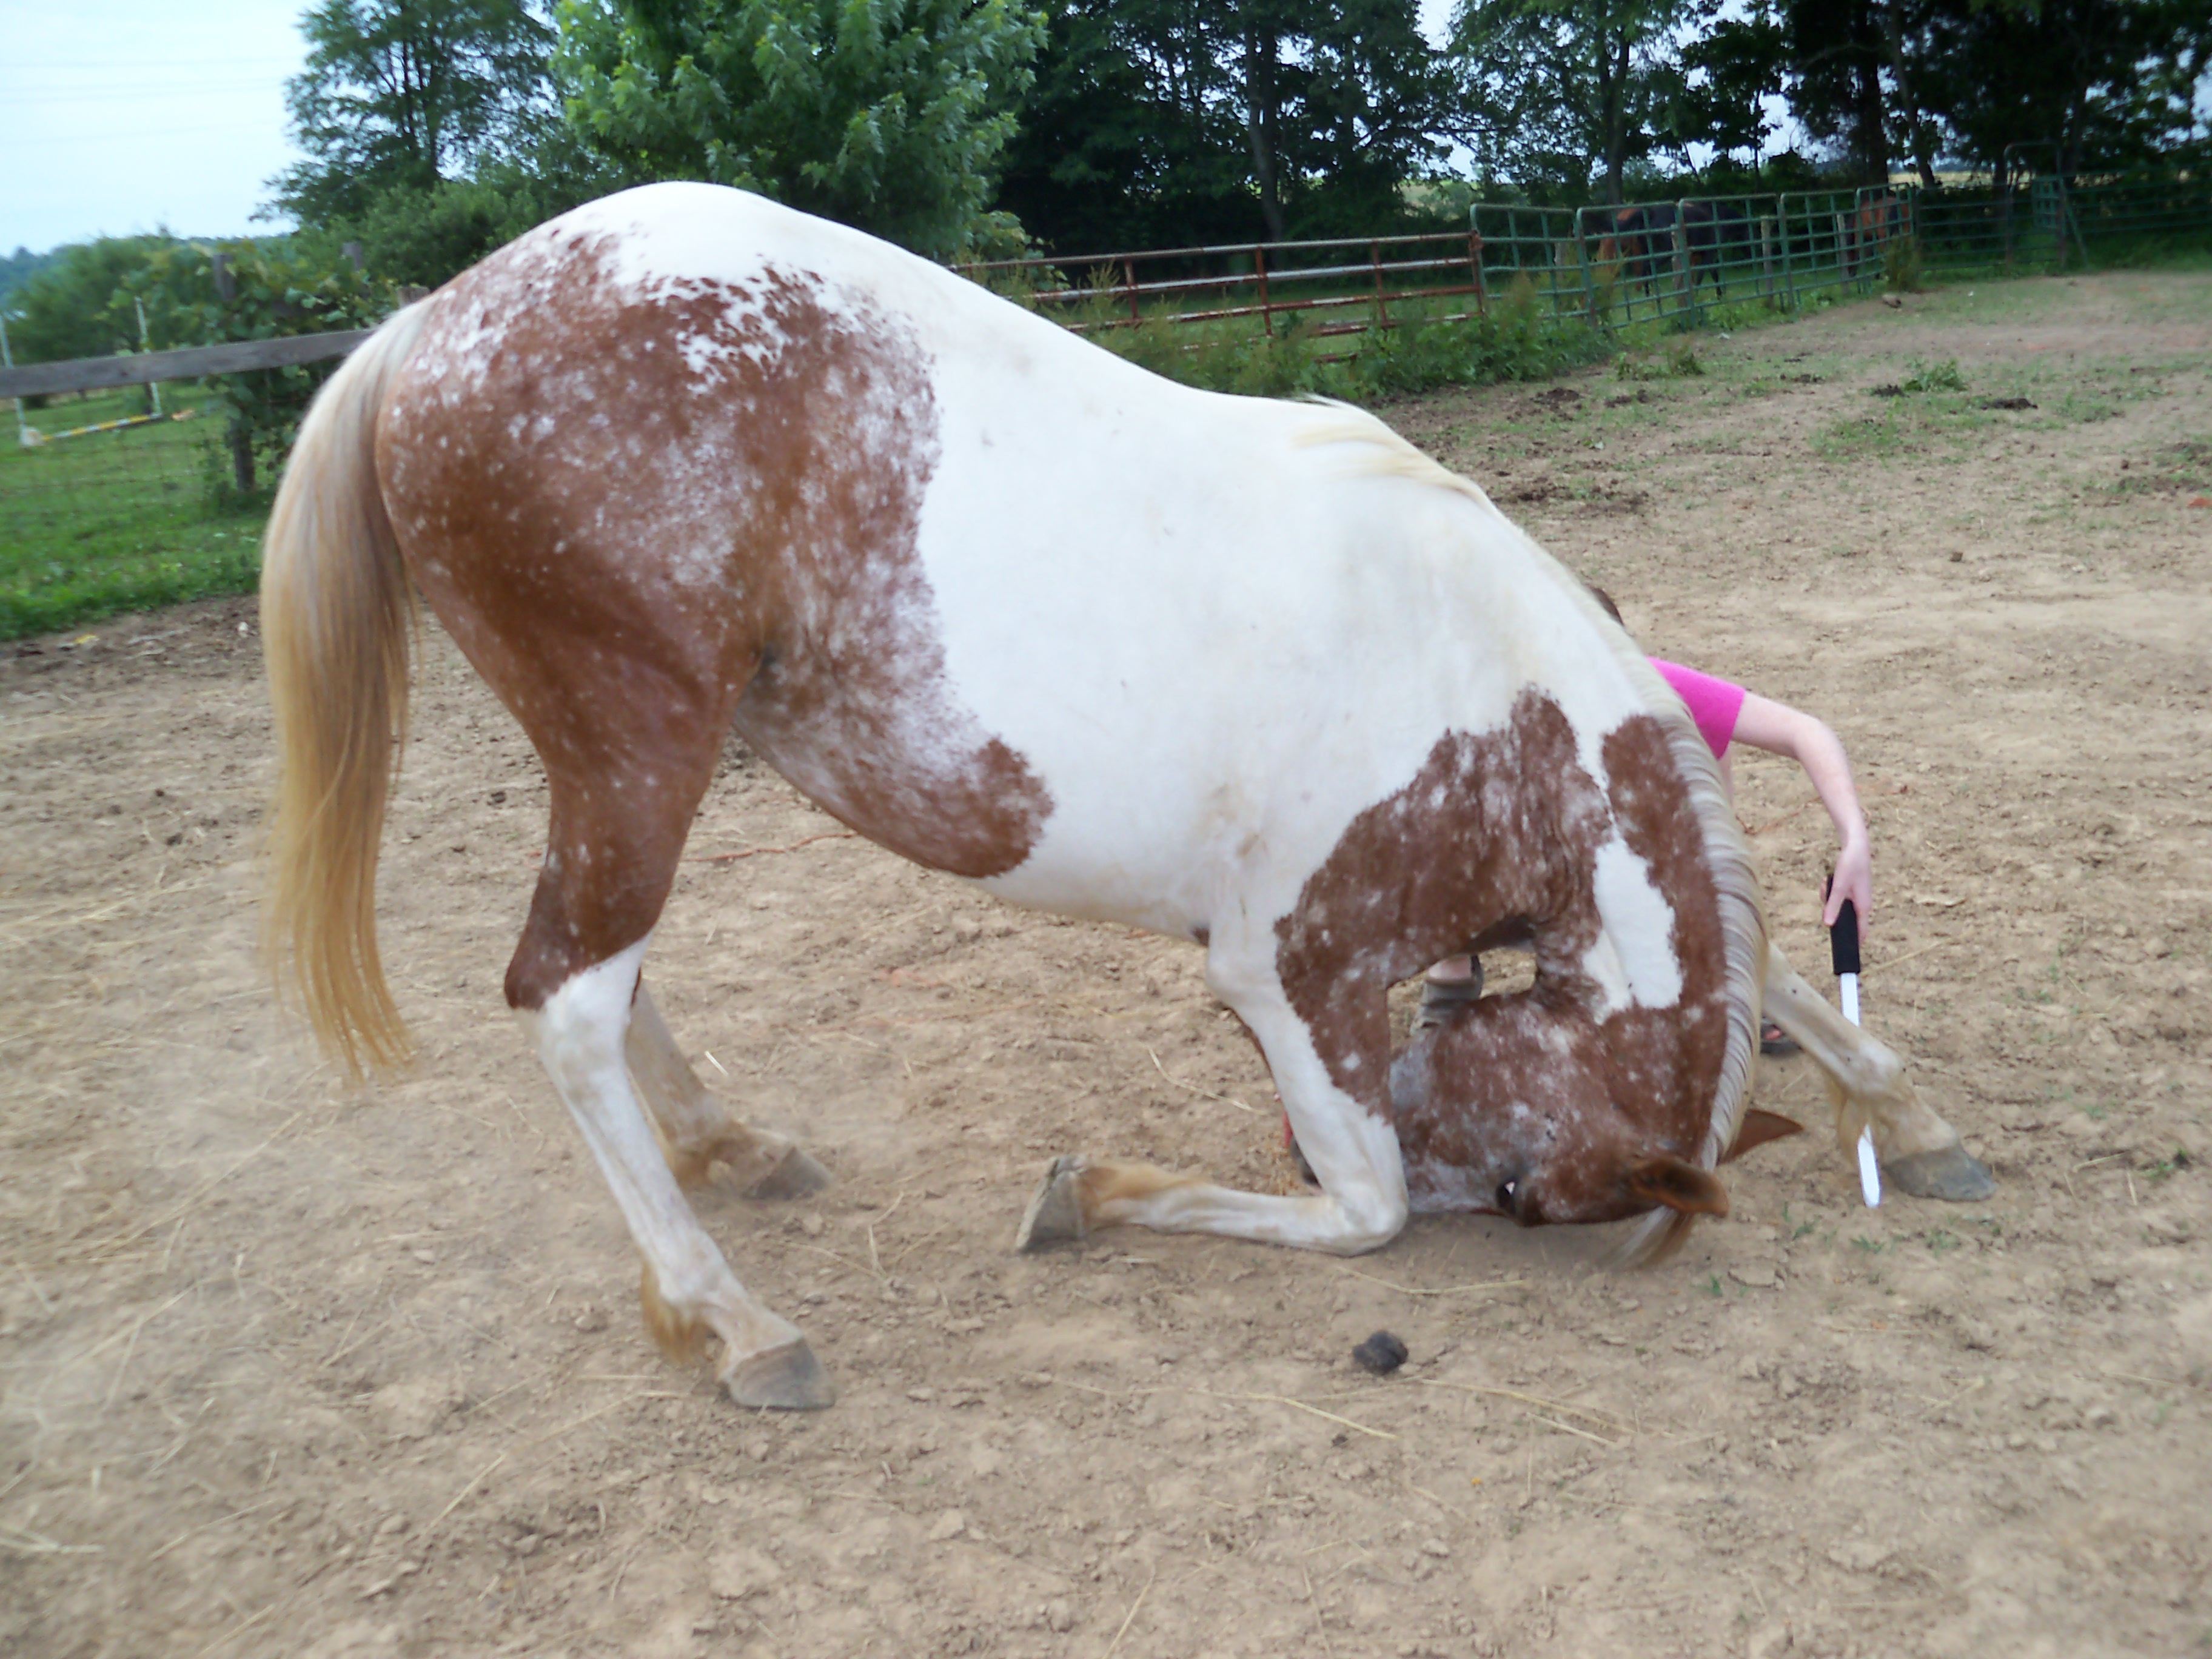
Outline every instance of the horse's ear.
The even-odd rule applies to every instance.
[[[1729,1207],[1726,1188],[1712,1173],[1668,1156],[1644,1159],[1629,1169],[1626,1185],[1631,1195],[1652,1206],[1662,1206],[1686,1214],[1703,1214],[1725,1218]]]
[[[1733,1143],[1719,1160],[1725,1164],[1768,1141],[1804,1133],[1802,1125],[1784,1116],[1754,1108],[1747,1111]]]

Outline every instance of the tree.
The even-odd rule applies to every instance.
[[[346,259],[330,257],[286,237],[232,242],[219,249],[175,241],[153,250],[129,273],[109,302],[106,316],[118,327],[143,305],[154,349],[265,339],[374,326],[392,309],[390,291],[368,280]],[[257,454],[273,467],[282,465],[314,392],[339,365],[335,361],[221,375],[210,382],[227,415],[227,437],[235,488],[243,495],[255,491]],[[212,257],[218,251],[227,255],[228,295],[222,294]]]
[[[1439,164],[1448,147],[1436,136],[1449,121],[1450,76],[1419,33],[1413,0],[1344,0],[1327,8],[1301,7],[1288,15],[1301,20],[1295,29],[1284,28],[1283,0],[1247,0],[1248,36],[1259,48],[1248,55],[1244,93],[1263,213],[1271,192],[1294,219],[1297,235],[1358,234],[1390,228],[1407,216],[1401,186]],[[1288,222],[1278,213],[1268,213],[1270,234],[1282,236]],[[1287,61],[1268,58],[1287,46]]]
[[[1867,183],[1886,183],[1889,178],[1891,150],[1882,73],[1890,64],[1895,35],[1889,14],[1893,0],[1783,0],[1791,75],[1789,98],[1794,114],[1814,137],[1841,143],[1853,173]]]
[[[1231,78],[1219,61],[1220,40],[1194,9],[1176,0],[1058,0],[1050,12],[1033,86],[1006,156],[997,204],[1015,215],[1029,235],[1066,254],[1243,240],[1255,230],[1243,112],[1233,105]]]
[[[1969,0],[1917,0],[1909,8],[1899,3],[1901,37],[1915,63],[1914,84],[1958,152],[2000,171],[2011,144],[2053,144],[2061,166],[2140,164],[2203,131],[2194,98],[2212,59],[2212,12],[2197,0],[2009,0],[2009,3],[1971,4]]]
[[[1408,220],[1403,186],[1441,161],[1451,81],[1417,29],[1413,0],[1340,0],[1332,7],[1295,7],[1286,0],[1059,0],[1001,198],[1034,233],[1069,251],[1378,231]]]
[[[1899,149],[1909,151],[1924,185],[1935,185],[1939,152],[1986,165],[2002,180],[2012,145],[2056,146],[2039,159],[2075,169],[2090,159],[2105,165],[2145,161],[2203,128],[2193,102],[2212,54],[2212,12],[2199,0],[1782,0],[1792,108],[1812,134],[1839,142],[1861,178],[1886,182]]]
[[[525,149],[479,157],[465,179],[441,180],[427,190],[400,183],[376,191],[359,216],[332,221],[322,228],[321,245],[333,252],[349,240],[360,245],[369,273],[395,283],[435,288],[534,226],[588,201],[638,182],[588,148],[564,123],[550,124]]]
[[[484,155],[523,137],[550,115],[545,61],[553,35],[519,0],[319,0],[300,20],[310,48],[306,69],[286,86],[294,138],[308,158],[273,179],[276,207],[311,226],[361,216],[378,195],[396,186],[427,191]]]
[[[1007,0],[566,0],[559,14],[560,45],[553,63],[572,124],[617,167],[647,176],[700,178],[757,191],[790,205],[863,228],[933,257],[949,259],[1010,232],[986,212],[995,176],[1044,27],[1041,16]]]
[[[1588,193],[1594,181],[1607,203],[1620,203],[1629,167],[1660,149],[1666,112],[1684,85],[1674,40],[1689,15],[1689,0],[1462,0],[1454,19],[1451,49],[1462,70],[1465,127],[1461,133],[1483,172],[1572,200]]]
[[[4,306],[11,353],[18,363],[68,361],[138,349],[140,337],[135,315],[126,302],[118,308],[115,300],[130,278],[174,239],[161,234],[128,238],[104,238],[55,250],[31,278],[6,296]]]
[[[1747,151],[1753,167],[1775,124],[1768,119],[1766,99],[1783,91],[1788,40],[1769,0],[1755,0],[1738,15],[1724,15],[1717,0],[1702,0],[1697,14],[1698,32],[1682,46],[1680,63],[1685,82],[1665,122],[1673,146],[1686,162],[1690,144],[1709,144],[1723,160],[1732,161],[1737,151]]]
[[[20,244],[13,254],[0,258],[0,301],[59,258],[63,251],[58,249],[36,253]]]

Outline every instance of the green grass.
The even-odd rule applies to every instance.
[[[258,575],[258,544],[266,503],[225,503],[219,489],[218,421],[201,416],[119,431],[59,438],[63,431],[140,413],[144,392],[133,389],[61,400],[24,415],[50,441],[26,448],[10,430],[0,429],[0,638],[14,638],[92,622],[111,615],[252,589]],[[164,411],[204,409],[208,401],[194,386],[164,387]]]

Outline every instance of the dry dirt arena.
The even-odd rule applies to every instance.
[[[0,1650],[14,1656],[668,1655],[1382,1656],[2175,1654],[2212,1640],[2212,276],[2118,274],[1874,301],[1697,345],[1702,375],[1604,372],[1405,402],[1385,412],[1619,597],[1644,644],[1826,715],[1855,756],[1877,848],[1866,1015],[1999,1178],[1987,1205],[1858,1204],[1851,1167],[1823,1132],[1764,1148],[1729,1170],[1736,1211],[1656,1271],[1600,1272],[1602,1236],[1431,1219],[1360,1261],[1125,1231],[1030,1259],[1008,1247],[1049,1154],[1112,1151],[1278,1188],[1287,1180],[1267,1079],[1183,944],[1018,912],[851,839],[740,753],[707,804],[653,959],[660,1001],[702,1070],[765,1121],[798,1132],[838,1176],[819,1198],[780,1206],[708,1194],[701,1213],[747,1280],[804,1324],[842,1393],[825,1414],[752,1416],[655,1355],[635,1315],[635,1262],[610,1199],[501,1003],[500,981],[531,884],[545,793],[532,755],[441,636],[431,640],[382,879],[384,947],[422,1054],[404,1076],[351,1088],[273,1007],[255,961],[255,846],[272,763],[251,604],[205,605],[7,649],[0,693]],[[1760,757],[1738,774],[1779,938],[1808,977],[1829,984],[1814,898],[1830,831],[1795,769]],[[1760,1061],[1758,1100],[1820,1127],[1820,1084],[1805,1060]],[[1378,1327],[1403,1337],[1412,1361],[1383,1381],[1349,1356]]]

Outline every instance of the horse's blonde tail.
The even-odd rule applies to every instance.
[[[374,887],[382,823],[404,738],[416,602],[374,469],[377,422],[392,377],[410,355],[424,323],[423,304],[400,311],[353,353],[314,400],[291,453],[264,537],[260,614],[281,769],[271,818],[264,936],[272,970],[282,981],[288,961],[318,1036],[355,1073],[396,1065],[409,1053],[409,1038],[381,969],[375,934]]]

